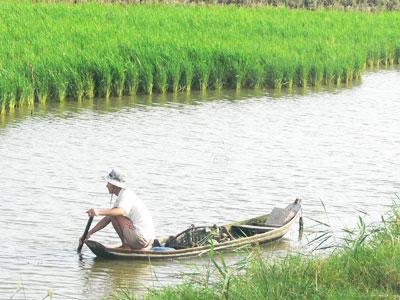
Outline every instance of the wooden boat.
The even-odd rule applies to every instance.
[[[285,235],[301,214],[301,200],[297,199],[285,208],[274,208],[271,213],[250,219],[221,226],[203,226],[197,227],[193,226],[177,235],[166,238],[157,247],[147,250],[131,250],[107,247],[98,242],[90,240],[84,242],[97,257],[106,258],[131,259],[169,259],[203,255],[211,250],[218,251],[235,248],[246,245],[267,243],[279,239]]]

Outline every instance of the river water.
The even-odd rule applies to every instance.
[[[397,69],[366,73],[362,81],[349,87],[289,92],[248,91],[234,92],[211,92],[207,94],[171,95],[76,102],[38,106],[31,111],[20,111],[1,118],[0,139],[1,216],[0,221],[0,299],[43,299],[50,289],[56,299],[98,299],[126,287],[135,292],[143,292],[146,288],[178,283],[191,272],[204,272],[208,258],[157,262],[125,262],[96,260],[86,247],[80,257],[75,250],[87,220],[85,212],[89,207],[104,208],[109,207],[109,198],[102,177],[112,168],[118,168],[127,174],[130,185],[144,201],[153,213],[158,235],[175,234],[193,224],[221,224],[267,213],[275,206],[284,207],[300,195],[304,200],[305,231],[302,241],[298,240],[297,225],[283,240],[263,249],[267,254],[285,253],[311,247],[306,243],[319,226],[312,218],[329,224],[335,233],[345,227],[356,227],[359,214],[369,223],[379,221],[380,216],[389,210],[396,193],[400,190],[400,73]],[[118,244],[117,238],[110,227],[92,237],[105,243]],[[236,257],[242,254],[227,254]]]

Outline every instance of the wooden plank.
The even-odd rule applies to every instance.
[[[236,228],[241,229],[241,228],[246,229],[250,229],[255,230],[259,232],[265,232],[276,229],[279,227],[271,226],[262,226],[248,225],[244,224],[242,225],[232,225],[232,228]]]

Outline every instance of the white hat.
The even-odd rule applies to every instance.
[[[127,184],[125,180],[125,176],[121,173],[113,169],[105,178],[106,181],[111,184],[118,187],[122,188],[126,188],[127,186]]]

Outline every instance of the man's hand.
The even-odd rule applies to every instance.
[[[81,236],[79,240],[79,243],[82,244],[84,243],[83,236]],[[89,232],[86,237],[85,240],[85,241],[89,239],[90,238],[92,234]]]
[[[87,213],[89,217],[94,217],[99,215],[98,211],[96,209],[92,208],[88,210]]]

